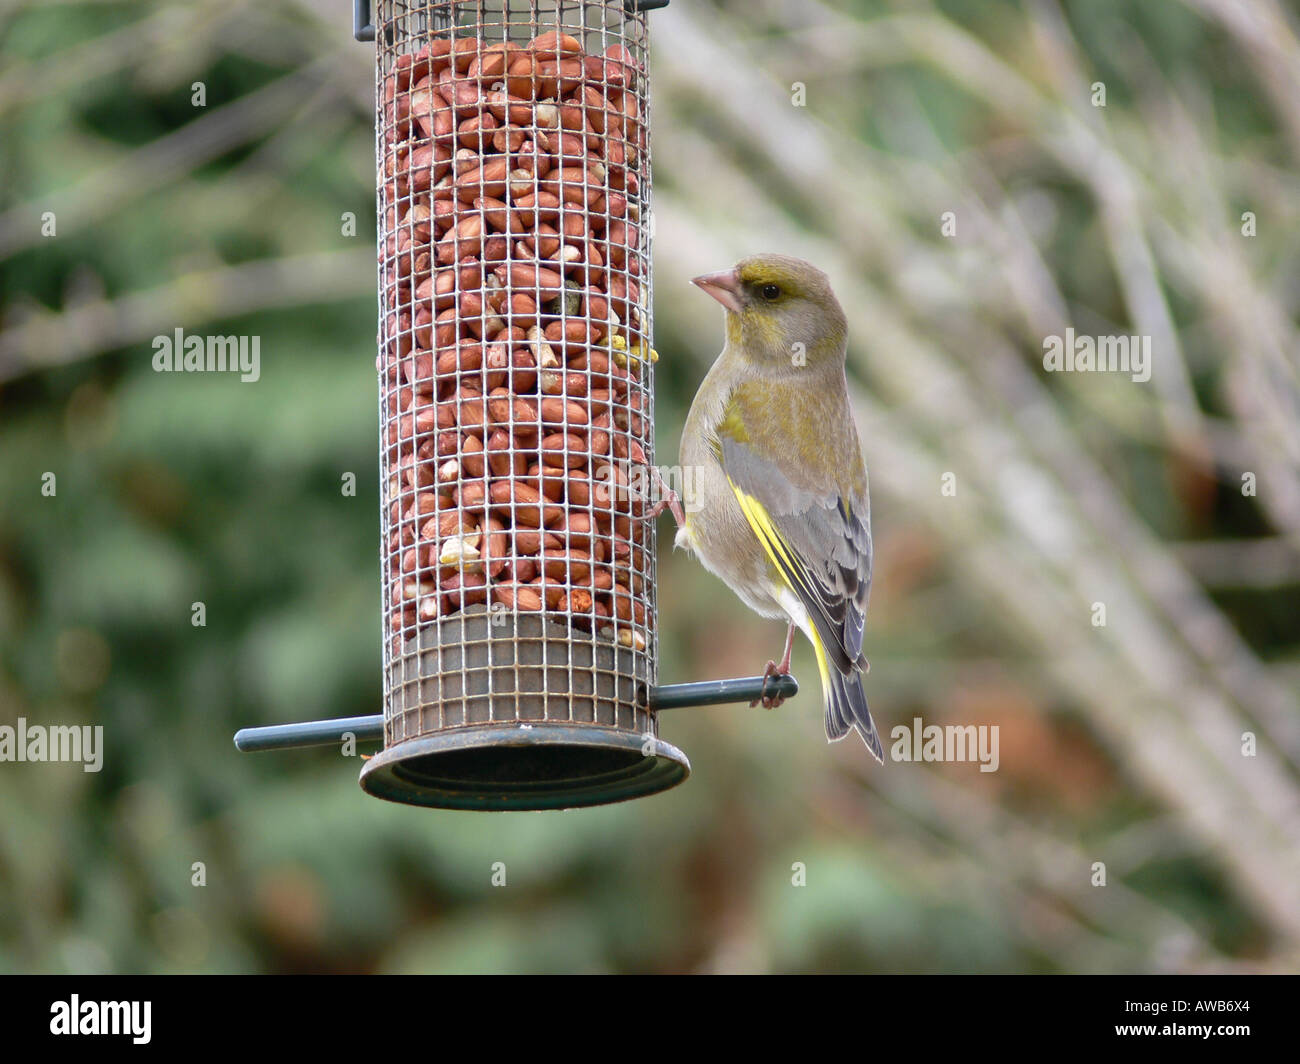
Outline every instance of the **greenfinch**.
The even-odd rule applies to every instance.
[[[687,548],[759,615],[786,620],[789,629],[781,662],[769,661],[764,677],[788,673],[795,627],[803,631],[814,647],[821,680],[828,740],[836,741],[855,729],[877,760],[883,762],[883,749],[868,709],[861,678],[868,665],[861,648],[873,565],[867,473],[849,403],[845,373],[847,322],[825,274],[805,261],[776,253],[744,258],[733,268],[692,279],[694,283],[725,307],[726,343],[693,400],[683,431],[679,461],[696,479],[684,509],[672,501],[679,525],[675,544]],[[765,706],[779,705],[779,698],[763,698]]]

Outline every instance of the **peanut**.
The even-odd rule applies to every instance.
[[[542,495],[538,490],[518,480],[493,480],[488,491],[494,513],[503,519],[510,517],[517,526],[536,529],[559,520],[563,515],[563,510],[557,505],[541,505]]]
[[[501,603],[508,607],[522,611],[540,611],[542,607],[542,598],[538,590],[530,584],[518,583],[494,583],[491,593],[493,600]]]
[[[543,438],[541,442],[543,464],[555,467],[577,468],[586,463],[587,457],[584,453],[585,443],[582,437],[574,433],[554,433]]]
[[[634,468],[645,464],[649,406],[644,382],[650,320],[640,300],[649,260],[642,238],[640,184],[646,144],[641,65],[622,44],[588,56],[578,38],[555,29],[525,45],[440,36],[393,60],[380,88],[381,287],[385,309],[377,363],[383,390],[387,562],[392,598],[387,607],[397,655],[414,629],[477,602],[496,601],[518,610],[564,610],[579,624],[635,649],[647,646],[645,588],[648,525],[634,518],[644,505],[632,492]]]

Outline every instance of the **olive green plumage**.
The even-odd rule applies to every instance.
[[[694,280],[726,307],[726,345],[700,387],[684,426],[680,463],[695,479],[685,501],[686,521],[676,537],[759,614],[796,624],[814,644],[822,679],[828,739],[840,739],[853,727],[879,761],[884,755],[862,691],[862,640],[872,563],[867,476],[849,403],[845,375],[846,319],[824,273],[803,260],[770,253],[742,260],[734,269]]]

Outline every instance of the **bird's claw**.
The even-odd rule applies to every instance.
[[[750,703],[751,708],[755,707],[761,703],[765,709],[772,710],[782,705],[785,700],[785,696],[780,694],[766,695],[767,682],[770,677],[788,674],[788,668],[782,669],[774,660],[769,660],[764,671],[760,697]]]
[[[671,511],[679,527],[685,525],[685,515],[680,503],[680,497],[676,491],[662,484],[661,497],[659,501],[644,512],[641,516],[643,520],[653,520],[657,518],[667,509]]]

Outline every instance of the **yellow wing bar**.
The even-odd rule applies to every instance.
[[[789,588],[805,601],[816,601],[816,596],[808,586],[803,567],[771,520],[770,515],[759,501],[741,489],[728,476],[728,481],[749,524],[769,558]],[[820,636],[815,625],[810,625],[808,631],[815,651],[825,698],[830,688],[829,662]],[[797,581],[805,588],[802,595],[793,581]]]

